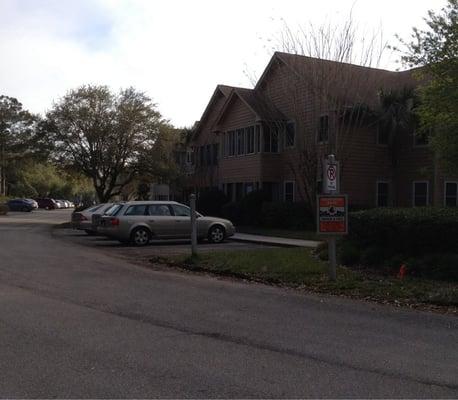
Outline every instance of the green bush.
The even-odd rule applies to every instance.
[[[381,208],[351,213],[349,220],[349,232],[348,239],[358,243],[361,247],[372,246],[376,245],[389,250],[393,253],[416,254],[444,251],[458,251],[458,209],[454,208],[416,208],[400,209]]]
[[[210,189],[212,190],[207,190],[200,193],[197,202],[196,207],[198,211],[205,215],[212,216],[223,216],[223,205],[228,202],[227,196],[221,191],[217,189]]]
[[[263,226],[271,228],[298,229],[310,230],[314,229],[315,218],[309,213],[305,204],[303,203],[267,202],[262,204],[261,215],[261,222]]]
[[[360,261],[360,255],[361,251],[357,244],[353,242],[349,241],[342,241],[339,246],[338,250],[339,262],[344,265],[350,266],[358,264]]]
[[[408,274],[436,279],[446,279],[457,280],[458,268],[458,208],[429,208],[416,208],[400,209],[381,208],[350,213],[349,224],[349,234],[343,241],[342,250],[344,263],[351,265],[351,262],[346,259],[350,251],[350,260],[354,256],[352,246],[359,249],[359,262],[364,265],[389,268],[395,271],[399,269],[401,264],[406,263]]]
[[[0,204],[0,215],[6,215],[8,213],[9,209],[8,205],[6,204]]]

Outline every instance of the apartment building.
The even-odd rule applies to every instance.
[[[407,91],[419,85],[412,71],[396,72],[276,52],[253,89],[218,85],[215,90],[200,120],[195,127],[187,158],[188,169],[188,186],[198,193],[211,188],[220,188],[234,201],[254,190],[262,188],[270,194],[272,200],[292,201],[309,201],[321,191],[322,158],[329,154],[335,154],[341,165],[341,192],[349,195],[350,204],[356,207],[448,205],[457,206],[458,176],[447,176],[441,171],[438,160],[432,152],[425,136],[420,135],[414,125],[399,128],[395,135],[380,125],[380,93]]]

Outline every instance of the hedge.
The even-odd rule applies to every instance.
[[[348,238],[362,245],[375,245],[396,252],[400,251],[413,254],[441,251],[447,251],[458,252],[458,208],[441,208],[425,207],[423,208],[380,208],[350,213]]]
[[[405,264],[412,275],[438,279],[458,280],[458,208],[438,208],[428,207],[426,208],[380,208],[350,213],[349,220],[349,233],[341,242],[339,247],[340,262],[347,265],[362,264],[360,265],[382,267],[389,270],[398,270],[401,264]]]

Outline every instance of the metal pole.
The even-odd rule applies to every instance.
[[[191,242],[192,256],[197,255],[197,234],[196,213],[196,198],[195,194],[191,194],[190,197],[191,219]]]
[[[328,247],[329,269],[329,278],[332,282],[336,280],[336,263],[337,265],[336,258],[336,239],[335,237],[331,237],[328,241]]]

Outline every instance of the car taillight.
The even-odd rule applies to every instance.
[[[80,217],[80,221],[87,221],[88,219],[88,218],[81,214]]]
[[[117,218],[110,218],[110,222],[112,226],[118,226],[120,224],[120,220]]]

